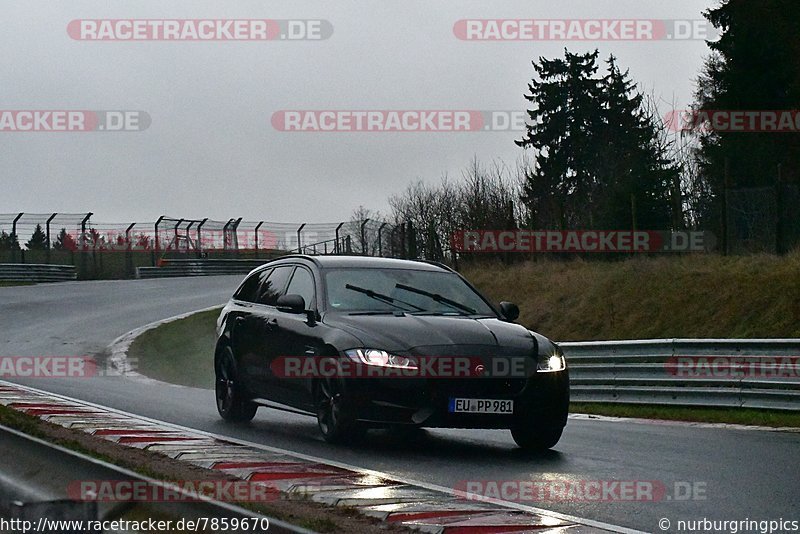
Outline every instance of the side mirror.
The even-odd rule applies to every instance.
[[[276,307],[279,311],[299,314],[304,313],[306,304],[302,296],[294,294],[290,294],[288,295],[283,295],[278,298],[276,303]]]
[[[505,319],[511,322],[515,321],[519,316],[520,312],[519,308],[516,304],[506,301],[500,302],[500,311]]]

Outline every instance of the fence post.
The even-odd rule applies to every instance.
[[[21,218],[24,214],[24,212],[18,214],[15,218],[12,223],[11,243],[12,257],[12,263],[16,263],[16,251],[19,246],[19,240],[17,234],[17,223]]]
[[[86,215],[81,222],[81,267],[82,273],[85,277],[87,269],[86,264],[87,249],[86,244],[86,226],[88,221],[93,214],[91,212],[86,214]]]
[[[239,254],[238,239],[238,227],[242,221],[241,217],[234,222],[232,228],[233,234],[234,255],[238,258]]]
[[[382,248],[382,231],[384,227],[388,224],[387,222],[383,222],[379,227],[378,232],[378,255],[379,257],[383,257]]]
[[[300,227],[299,227],[297,231],[298,251],[299,254],[302,254],[301,233],[303,229],[306,225],[306,223],[302,223]]]
[[[154,244],[154,248],[151,252],[152,260],[152,266],[155,267],[156,265],[156,258],[160,250],[159,226],[162,221],[166,216],[163,215],[159,217],[154,226],[155,234]]]
[[[58,213],[54,213],[46,220],[46,260],[49,265],[51,262],[51,223]]]
[[[367,217],[361,224],[360,228],[361,238],[361,255],[367,255],[366,239],[365,232],[365,225],[371,220]]]
[[[417,259],[417,247],[415,230],[414,229],[413,224],[410,220],[407,224],[408,224],[408,236],[407,234],[408,242],[408,251],[409,259]]]
[[[340,238],[339,234],[340,230],[345,223],[343,222],[342,222],[336,227],[335,232],[335,246],[334,253],[338,255],[339,253],[340,255]]]
[[[130,234],[136,223],[134,222],[127,227],[125,233],[126,245],[126,270],[129,277],[133,277],[134,273],[132,254],[132,244]]]
[[[255,228],[254,232],[255,250],[255,258],[258,259],[259,257],[259,237],[258,233],[261,226],[263,225],[264,221],[260,221],[256,227]]]
[[[200,258],[202,257],[202,237],[201,230],[203,225],[207,222],[208,218],[204,218],[198,225],[197,230],[197,244],[196,248],[197,252],[197,257]]]

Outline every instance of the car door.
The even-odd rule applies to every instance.
[[[248,364],[257,358],[256,354],[258,350],[258,336],[254,327],[256,320],[253,316],[261,284],[271,275],[272,269],[265,269],[250,275],[241,285],[232,298],[232,308],[227,318],[232,347],[235,355],[239,372],[239,378],[246,389],[252,391],[256,384],[249,371]]]
[[[320,339],[322,328],[316,321],[309,321],[307,315],[287,312],[277,310],[278,346],[281,351],[281,360],[285,363],[287,358],[295,359],[295,368],[306,369],[313,369],[313,366],[304,367],[302,360],[317,356],[322,343]],[[276,388],[280,390],[285,397],[285,403],[298,408],[308,408],[311,404],[311,398],[309,385],[310,377],[287,376],[275,376]],[[304,300],[306,310],[317,310],[317,291],[314,277],[312,271],[304,266],[297,266],[294,271],[285,293],[289,295],[300,295]],[[277,375],[286,375],[279,371]]]
[[[251,341],[253,350],[247,352],[247,359],[242,361],[250,383],[250,391],[257,396],[270,400],[281,402],[269,386],[271,379],[271,372],[270,365],[279,352],[278,345],[278,331],[275,305],[279,296],[283,295],[293,270],[294,266],[290,265],[281,265],[275,267],[268,276],[261,283],[249,319],[243,327],[247,331],[247,336]]]

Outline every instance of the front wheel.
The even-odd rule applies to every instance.
[[[557,444],[561,437],[563,430],[563,426],[550,426],[530,424],[526,425],[519,425],[511,428],[512,437],[519,447],[527,451],[534,452],[540,452],[551,448]]]
[[[324,440],[329,443],[342,443],[356,440],[364,435],[365,428],[348,414],[346,400],[342,391],[335,379],[324,378],[316,383],[315,392],[317,419],[319,428]]]
[[[253,419],[258,409],[258,405],[248,400],[243,393],[238,378],[234,356],[232,351],[229,347],[225,347],[215,369],[216,383],[215,387],[217,408],[220,415],[224,420],[234,422],[246,422]]]

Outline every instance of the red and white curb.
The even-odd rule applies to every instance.
[[[466,534],[514,533],[579,534],[606,532],[634,533],[638,531],[506,502],[468,500],[449,489],[415,482],[401,481],[384,474],[219,436],[150,419],[24,386],[0,381],[0,404],[67,428],[77,429],[118,444],[161,453],[179,461],[228,474],[255,484],[264,484],[282,498],[303,498],[330,505],[351,507],[366,515],[429,533]]]

